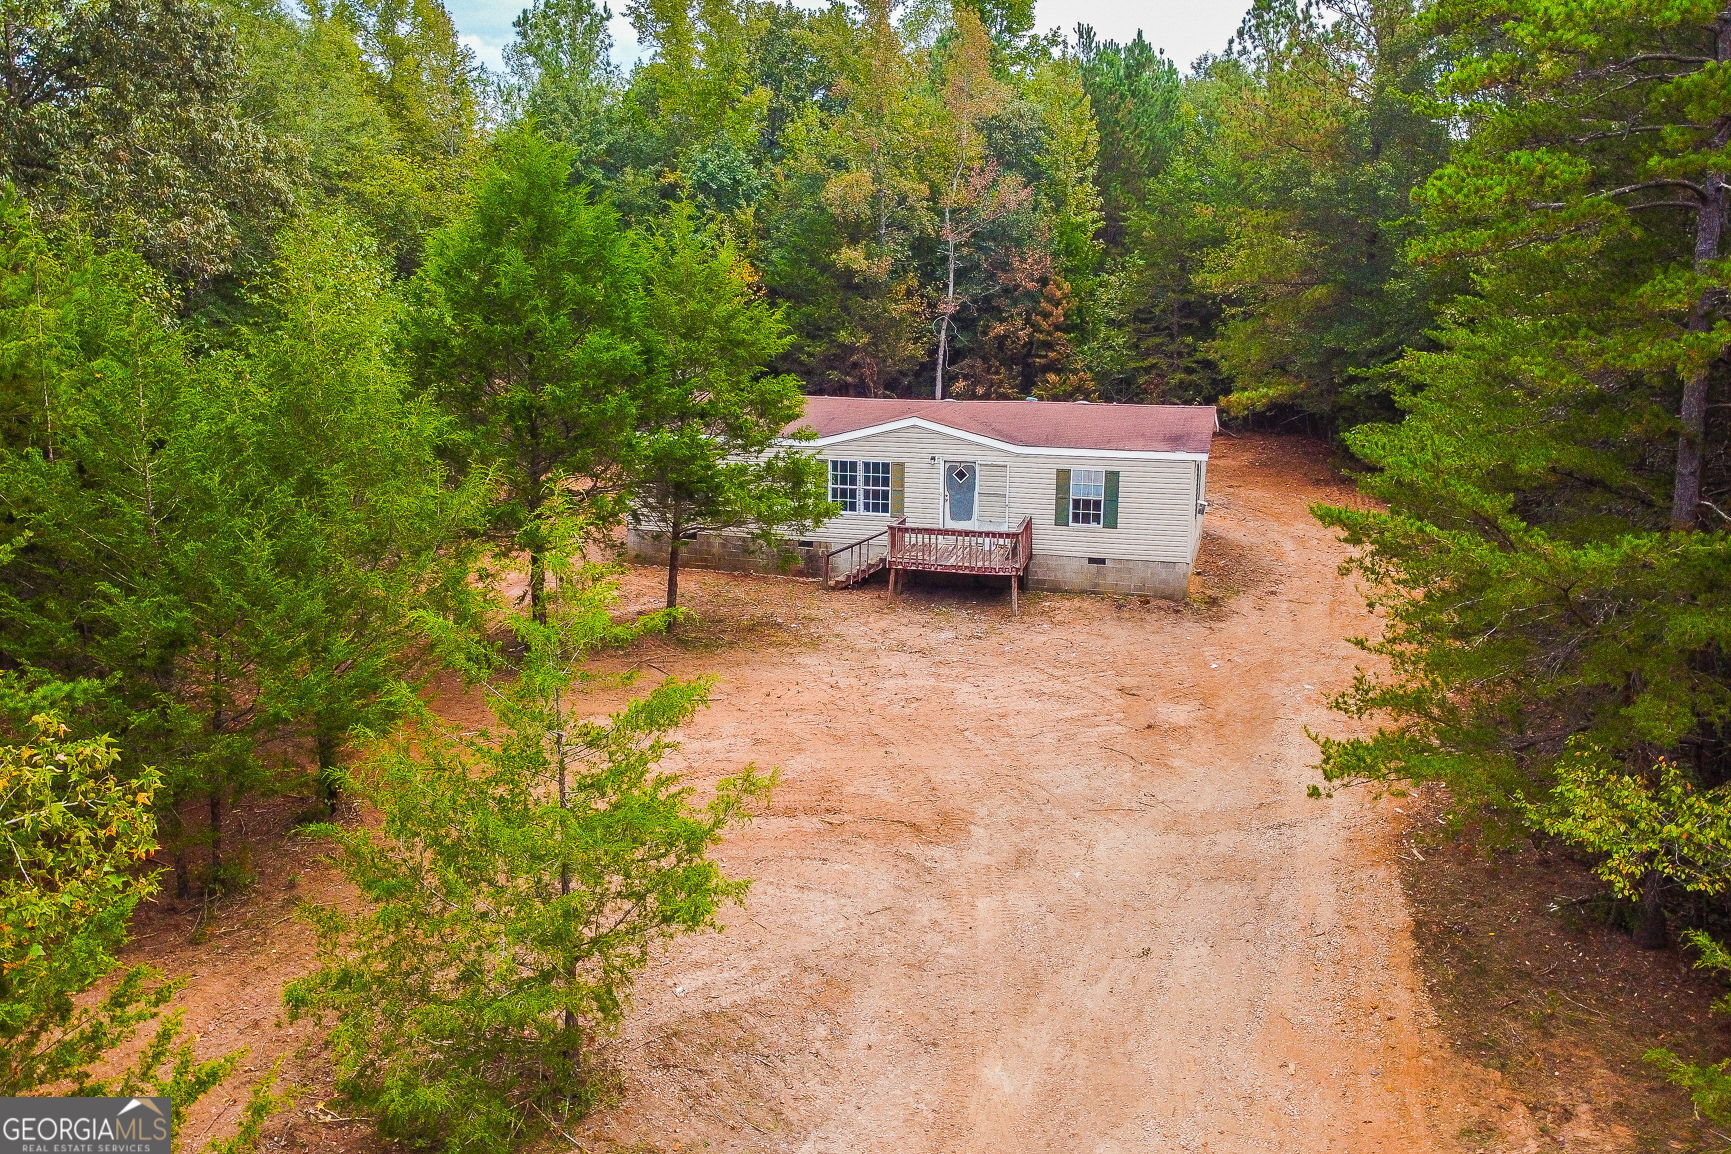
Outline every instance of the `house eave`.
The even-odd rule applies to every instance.
[[[1210,457],[1207,453],[1150,450],[1106,449],[1018,445],[917,417],[905,417],[899,419],[814,439],[781,438],[780,444],[793,448],[819,449],[876,434],[914,428],[925,430],[1017,455],[1061,456],[1097,459],[1103,457],[1136,460],[1158,460],[1204,462]]]

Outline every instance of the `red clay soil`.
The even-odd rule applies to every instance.
[[[1070,595],[1031,596],[1013,617],[1001,584],[923,585],[892,601],[880,584],[833,594],[793,580],[689,573],[685,587],[701,622],[677,643],[654,638],[618,660],[651,676],[718,673],[714,704],[690,726],[671,764],[700,787],[750,761],[781,769],[771,811],[727,840],[719,855],[731,872],[757,880],[726,932],[671,944],[643,974],[630,1024],[610,1045],[618,1099],[548,1149],[883,1154],[1037,1152],[1412,1152],[1541,1149],[1531,1120],[1493,1074],[1448,1049],[1415,973],[1410,919],[1395,865],[1400,801],[1355,791],[1310,800],[1315,752],[1303,729],[1342,730],[1323,703],[1363,658],[1344,639],[1376,627],[1338,567],[1343,549],[1306,511],[1312,501],[1350,499],[1313,443],[1250,436],[1218,438],[1199,596],[1189,604]],[[342,897],[312,848],[289,840],[262,848],[259,886],[219,914],[203,945],[188,943],[185,915],[146,918],[138,956],[191,977],[184,1001],[205,1047],[252,1046],[255,1067],[307,1040],[308,1030],[278,1024],[281,985],[308,965],[307,932],[291,916],[297,899]],[[314,1054],[289,1066],[311,1089],[278,1129],[281,1148],[376,1150],[364,1123],[334,1120]],[[627,608],[651,607],[660,575],[644,569],[626,580]],[[1619,1149],[1616,1140],[1575,1132],[1568,1149]],[[447,711],[478,717],[475,701],[451,696]],[[625,699],[615,692],[595,699],[597,714]]]

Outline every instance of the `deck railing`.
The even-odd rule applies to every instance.
[[[888,525],[888,563],[892,569],[961,572],[994,575],[1020,575],[1027,567],[1032,545],[1032,519],[1026,516],[1015,529],[995,530],[909,526],[905,522]]]
[[[875,572],[885,564],[889,551],[888,538],[890,529],[886,529],[826,553],[822,560],[822,580],[825,588],[841,588],[861,580]]]

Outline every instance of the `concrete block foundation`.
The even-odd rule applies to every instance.
[[[681,550],[681,566],[732,572],[758,572],[815,578],[821,575],[823,555],[832,547],[819,541],[803,547],[791,541],[772,547],[750,538],[704,533],[683,542]],[[629,528],[626,541],[627,555],[636,563],[666,565],[668,546],[666,535]]]
[[[1043,590],[1150,596],[1181,600],[1188,595],[1191,564],[1115,558],[1107,558],[1091,561],[1087,558],[1045,554],[1035,551],[1029,565],[1028,584],[1031,589]]]

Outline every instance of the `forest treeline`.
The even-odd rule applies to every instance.
[[[1027,0],[797,5],[759,0],[635,0],[627,9],[645,55],[627,71],[614,64],[606,9],[588,0],[541,0],[521,13],[500,75],[479,68],[437,0],[20,0],[6,4],[0,87],[0,720],[10,861],[0,860],[0,1091],[86,1084],[101,1055],[167,1004],[173,985],[131,969],[94,1010],[73,998],[111,973],[152,860],[182,901],[206,900],[247,881],[249,849],[232,811],[262,797],[302,797],[317,818],[354,792],[387,818],[386,832],[321,825],[375,912],[320,915],[322,968],[292,992],[293,1010],[329,1019],[342,1088],[393,1134],[492,1150],[583,1104],[586,1040],[621,1014],[628,975],[660,933],[705,928],[743,891],[702,853],[769,785],[745,771],[705,810],[652,768],[669,730],[701,703],[703,687],[670,683],[604,726],[568,721],[587,653],[679,617],[613,623],[606,575],[572,561],[638,509],[673,529],[667,605],[677,602],[677,540],[690,529],[798,526],[827,513],[822,480],[800,454],[765,454],[806,393],[1220,404],[1228,417],[1336,436],[1387,510],[1318,509],[1347,539],[1388,628],[1364,647],[1386,659],[1335,703],[1378,724],[1369,738],[1319,741],[1330,780],[1444,781],[1461,812],[1491,828],[1561,843],[1597,868],[1648,946],[1677,940],[1721,969],[1731,867],[1731,490],[1726,172],[1731,172],[1731,5],[1702,0],[1256,0],[1229,46],[1192,64],[1082,29],[1040,33]],[[445,735],[419,705],[427,678],[452,669],[497,691],[498,734]],[[125,1084],[203,1092],[233,1066],[179,1049],[171,1019]],[[1731,1066],[1655,1053],[1707,1114],[1731,1117]],[[584,821],[626,799],[638,822],[598,840]],[[623,937],[590,933],[626,907]]]

